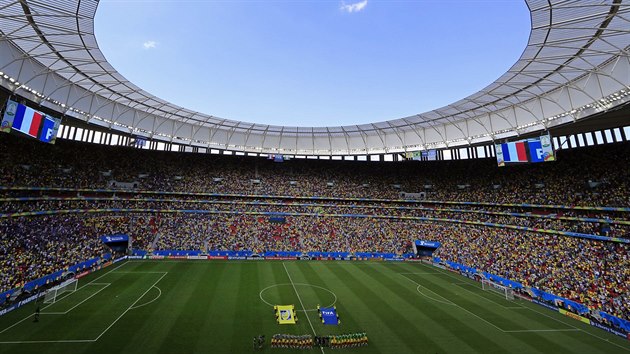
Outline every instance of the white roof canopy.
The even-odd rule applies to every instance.
[[[394,120],[356,125],[329,127],[297,127],[256,124],[226,119],[185,109],[154,96],[128,81],[109,64],[100,50],[94,34],[94,18],[98,5],[98,0],[0,0],[0,85],[65,114],[112,129],[177,143],[239,151],[315,155],[379,154],[477,143],[510,137],[577,120],[630,101],[630,6],[619,0],[526,0],[531,13],[531,32],[528,44],[518,61],[504,74],[491,84],[475,94],[436,110]]]

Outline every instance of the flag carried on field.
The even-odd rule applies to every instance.
[[[295,310],[294,305],[276,305],[274,307],[276,318],[278,324],[296,324],[297,320],[295,314]]]
[[[318,305],[318,310],[322,323],[328,325],[338,325],[340,322],[338,314],[336,312],[336,307],[327,307],[329,308],[324,307],[320,308]]]

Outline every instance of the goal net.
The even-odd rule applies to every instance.
[[[64,293],[77,291],[78,280],[73,278],[65,281],[62,283],[48,290],[45,296],[44,303],[51,304],[57,301],[60,295]]]
[[[511,288],[491,281],[486,279],[482,279],[482,286],[483,290],[496,292],[501,294],[508,300],[514,300],[514,290]]]

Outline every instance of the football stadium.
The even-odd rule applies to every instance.
[[[371,13],[429,6],[440,8],[440,26],[458,26],[457,8],[499,10],[502,2],[381,2],[377,1],[271,2],[40,0],[0,0],[0,343],[0,353],[431,353],[630,353],[630,2],[621,0],[514,0],[524,10],[526,44],[516,46],[518,54],[498,76],[482,78],[483,88],[451,100],[443,93],[431,101],[450,100],[443,106],[404,116],[391,108],[357,124],[293,119],[289,125],[260,117],[223,118],[221,111],[188,109],[144,90],[118,71],[108,58],[134,57],[134,50],[107,52],[99,41],[116,29],[96,30],[97,15],[111,6],[150,14],[170,6],[189,13],[191,22],[214,5],[219,28],[232,18],[231,6],[238,6],[273,24],[286,8],[296,32],[307,27],[308,16],[295,21],[296,13],[326,14],[330,28],[336,20],[378,30],[385,24],[368,19]],[[166,96],[214,90],[212,82],[201,88],[169,66],[204,74],[200,63],[170,59],[165,39],[148,40],[129,30],[119,38],[139,41],[138,52],[171,62],[158,71],[147,57],[135,63],[137,69],[166,85]],[[295,64],[301,74],[359,90],[365,85],[298,66],[329,61],[326,55],[312,55],[309,62]],[[239,102],[232,117],[264,109],[248,92],[246,79],[241,91],[226,88]],[[268,66],[264,61],[218,53],[202,60],[228,60],[214,74],[232,70],[229,63]],[[399,91],[389,88],[363,103],[396,102],[387,92],[404,98],[409,84],[401,81]],[[475,78],[474,69],[445,79],[453,88]],[[111,26],[144,25],[119,14],[102,21]],[[260,35],[250,49],[275,48],[275,41]],[[396,66],[374,66],[373,77],[394,75]],[[183,41],[190,29],[179,29],[169,23],[173,38]],[[283,92],[280,80],[266,82],[266,93]],[[208,40],[239,42],[228,30]],[[232,25],[261,33],[265,31],[244,21]],[[296,78],[289,90],[310,93]],[[344,34],[370,48],[375,41]],[[414,68],[429,74],[448,75],[435,68]],[[347,113],[323,96],[341,117]],[[487,38],[472,27],[465,35]],[[387,45],[408,46],[393,39]],[[282,41],[296,34],[282,32]],[[441,56],[426,49],[425,56]],[[295,103],[284,95],[287,107]]]

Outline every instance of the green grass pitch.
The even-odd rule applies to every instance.
[[[79,289],[49,306],[42,306],[40,322],[33,322],[34,303],[0,317],[0,353],[252,353],[252,336],[264,334],[269,338],[274,333],[310,334],[332,334],[367,332],[370,341],[368,347],[345,349],[314,348],[311,352],[406,353],[630,353],[630,345],[628,341],[523,300],[507,301],[499,294],[483,291],[479,284],[458,275],[425,264],[327,261],[129,261],[113,265],[79,280]],[[273,304],[294,304],[298,312],[298,325],[278,325],[274,319]],[[319,320],[316,310],[317,305],[336,305],[341,321],[341,326],[325,326]],[[271,349],[267,346],[263,352],[297,352],[289,349]]]

